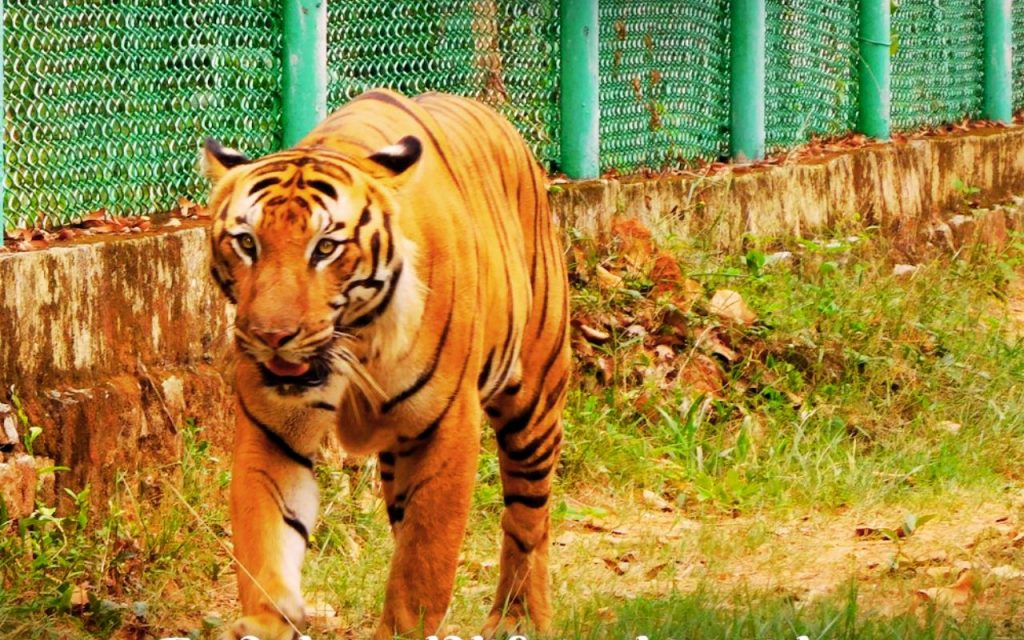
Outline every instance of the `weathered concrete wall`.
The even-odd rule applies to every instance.
[[[0,256],[0,402],[14,389],[33,421],[44,429],[34,448],[72,471],[58,474],[58,488],[93,485],[96,504],[101,504],[118,471],[132,473],[173,462],[181,446],[180,428],[186,416],[198,416],[216,442],[227,444],[228,388],[224,375],[230,314],[220,293],[209,283],[208,242],[205,228],[197,227],[168,233],[122,237],[41,251]]]
[[[142,236],[129,236],[30,253],[0,255],[0,402],[8,401],[13,387],[35,423],[45,428],[35,450],[72,470],[57,475],[58,488],[92,485],[94,504],[101,506],[119,471],[138,481],[148,473],[172,473],[181,449],[181,427],[186,417],[197,417],[209,440],[226,448],[231,438],[231,408],[227,375],[231,311],[208,276],[208,250],[205,229],[196,227]],[[590,234],[608,233],[613,216],[638,217],[655,231],[704,235],[719,246],[736,246],[746,234],[765,236],[808,234],[814,229],[855,219],[891,228],[901,222],[913,227],[963,198],[954,185],[956,179],[980,188],[989,200],[1024,192],[1024,129],[1016,128],[892,145],[879,145],[805,164],[742,170],[711,177],[672,177],[656,180],[594,181],[563,186],[552,195],[553,207],[564,223]],[[978,225],[982,232],[998,235],[1002,218],[957,224],[954,233]]]
[[[1017,127],[911,141],[903,144],[881,144],[804,163],[736,171],[710,176],[672,176],[660,179],[597,180],[574,184],[554,195],[555,209],[562,214],[564,222],[592,236],[608,232],[612,216],[641,219],[651,229],[687,236],[702,234],[716,246],[736,247],[746,235],[767,237],[798,236],[857,217],[866,224],[878,224],[890,229],[899,222],[925,220],[963,200],[963,195],[956,187],[956,181],[980,188],[983,199],[993,202],[1024,192],[1024,128]]]

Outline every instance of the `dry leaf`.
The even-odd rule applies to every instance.
[[[747,305],[739,293],[728,289],[723,289],[715,292],[709,304],[709,311],[722,319],[744,325],[749,325],[756,321],[757,316]]]
[[[667,345],[659,344],[654,347],[654,352],[657,358],[661,360],[666,361],[673,359],[675,355],[674,351],[671,347]]]
[[[628,563],[619,561],[614,559],[604,558],[602,560],[606,566],[610,569],[617,575],[622,576],[628,571],[629,567]]]
[[[667,562],[657,564],[648,569],[645,574],[645,578],[649,580],[653,580],[668,564]]]
[[[973,581],[973,572],[965,571],[958,580],[949,586],[918,590],[914,594],[921,600],[944,606],[962,606],[970,600]]]
[[[652,491],[644,489],[642,493],[643,498],[645,503],[649,506],[664,512],[669,512],[673,511],[673,505]]]
[[[621,287],[623,283],[623,278],[612,273],[599,264],[595,269],[595,272],[599,286],[605,289],[616,289]]]
[[[995,577],[1004,580],[1009,580],[1024,577],[1024,571],[1009,565],[1003,565],[992,568],[990,573]]]
[[[650,278],[654,285],[652,293],[655,295],[673,291],[681,291],[685,285],[686,281],[678,264],[674,256],[668,253],[662,252],[656,257],[650,274]]]
[[[740,358],[739,354],[728,346],[718,335],[712,333],[707,335],[704,339],[707,343],[712,354],[718,356],[731,363],[737,362]]]
[[[74,586],[70,598],[70,606],[74,609],[82,608],[88,605],[89,601],[89,583],[82,583]]]
[[[553,542],[553,544],[561,546],[569,546],[575,544],[579,535],[571,531],[565,531],[556,538]]]
[[[587,341],[598,345],[607,343],[612,336],[607,332],[597,329],[585,324],[581,324],[579,327],[580,332]]]

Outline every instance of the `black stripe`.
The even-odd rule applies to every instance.
[[[502,448],[506,455],[512,460],[519,462],[525,460],[534,455],[539,448],[543,443],[559,426],[557,418],[554,423],[543,433],[531,441],[523,447],[518,449],[507,449],[503,446]],[[499,440],[499,446],[503,444]]]
[[[256,182],[250,189],[248,195],[251,196],[257,192],[262,190],[268,187],[279,183],[280,179],[276,176],[272,176]]]
[[[381,298],[379,303],[372,309],[368,311],[351,322],[347,325],[354,328],[364,327],[384,313],[388,308],[396,290],[398,282],[402,274],[404,264],[399,264],[394,270],[389,282],[391,286],[385,291]]]
[[[482,390],[487,381],[490,372],[495,351],[493,345],[489,352],[478,378],[478,390]]]
[[[532,551],[532,547],[528,545],[517,536],[509,531],[505,531],[505,533],[515,544],[518,548],[521,553],[526,554],[530,553]]]
[[[276,480],[266,471],[262,469],[249,469],[261,475],[268,484],[276,496],[276,503],[282,515],[284,522],[298,532],[303,538],[307,547],[309,546],[309,536],[308,531],[304,524],[297,518],[293,510],[288,506],[280,487]]]
[[[456,286],[452,283],[451,301],[448,308],[448,315],[437,346],[427,367],[410,386],[392,398],[384,402],[381,407],[381,413],[388,413],[400,403],[411,397],[423,388],[435,374],[438,367],[441,354],[447,341],[453,318]]]
[[[393,466],[395,463],[395,456],[393,452],[383,451],[378,454],[378,457],[381,463],[384,464]]]
[[[389,522],[392,525],[401,522],[404,517],[404,507],[396,506],[388,506],[387,511]]]
[[[451,408],[462,387],[470,360],[466,358],[463,363],[462,369],[452,392],[449,396],[445,406],[436,419],[425,429],[418,434],[415,438],[418,444],[407,450],[398,452],[400,457],[407,457],[413,455],[420,447],[425,442],[432,437]],[[468,343],[472,345],[475,335],[475,324],[471,329]],[[403,437],[399,436],[399,441],[403,442]]]
[[[336,411],[336,406],[332,404],[328,403],[324,401],[318,401],[311,404],[310,407],[316,409],[332,412]]]
[[[569,375],[567,370],[555,387],[548,392],[547,397],[543,411],[539,417],[545,416],[554,406],[557,402],[562,397],[568,382]]]
[[[503,450],[506,446],[508,438],[526,428],[532,418],[540,399],[543,389],[538,389],[537,394],[526,406],[522,412],[509,420],[497,433],[498,444]],[[560,354],[565,342],[566,332],[562,331],[557,344],[539,371],[544,372],[549,371]]]
[[[537,509],[545,506],[548,500],[548,495],[537,496],[518,494],[506,494],[504,497],[504,503],[506,507],[516,504],[521,504],[530,508]]]
[[[411,438],[399,437],[399,442],[403,443],[411,440],[415,440],[416,444],[407,450],[403,450],[398,452],[399,457],[408,457],[414,454],[419,450],[422,443],[432,437],[439,427],[442,420],[448,410],[447,406],[442,414],[415,437]]]
[[[533,262],[533,268],[535,272],[536,264],[536,255],[540,251],[543,262],[542,266],[544,277],[543,292],[541,296],[542,304],[541,315],[538,322],[536,336],[540,336],[544,328],[548,310],[549,287],[548,268],[548,259],[547,252],[544,244],[538,236],[540,231],[539,226],[535,224],[535,234],[533,240],[534,251]],[[539,200],[537,184],[535,171],[529,171],[530,176],[533,189],[535,205],[534,215],[535,221],[540,220],[540,207],[537,205]],[[531,285],[535,285],[534,273],[531,273]]]
[[[528,463],[528,466],[535,467],[544,463],[557,451],[562,439],[562,434],[558,433],[555,437],[550,445],[539,455]]]
[[[344,288],[342,292],[347,294],[357,287],[372,289],[379,293],[386,283],[385,281],[372,277],[350,281]]]
[[[504,390],[504,394],[511,396],[517,395],[520,391],[522,387],[522,381],[518,381],[518,382],[507,385]]]
[[[550,474],[555,464],[551,464],[539,469],[533,470],[509,470],[506,472],[508,476],[516,478],[523,479],[530,481],[537,481],[542,480]]]
[[[309,534],[305,525],[300,521],[297,518],[291,517],[285,514],[281,514],[285,523],[298,532],[303,539],[307,548],[309,545]]]
[[[300,454],[291,447],[280,435],[275,432],[268,426],[253,416],[243,401],[241,396],[237,396],[239,405],[247,419],[260,429],[263,433],[274,445],[278,447],[281,453],[293,461],[309,469],[313,468],[313,461],[309,458]]]
[[[394,256],[394,246],[395,244],[390,222],[391,216],[387,211],[382,212],[382,220],[385,236],[387,240],[387,250],[385,258],[387,265],[392,263]]]
[[[211,269],[211,275],[226,298],[233,304],[237,304],[237,300],[232,287],[235,281],[228,279],[223,279],[217,267],[213,266]]]
[[[510,437],[523,431],[529,424],[537,405],[539,398],[537,398],[531,404],[527,406],[518,414],[509,419],[498,431],[496,434],[499,446],[503,449],[507,446],[507,441]]]
[[[492,406],[485,406],[485,412],[489,417],[494,418],[501,418],[501,412],[499,408]]]
[[[389,471],[380,471],[380,478],[382,481],[389,482],[394,480],[394,473]]]
[[[306,184],[310,187],[319,191],[331,199],[337,199],[337,191],[332,185],[325,181],[319,180],[311,180]]]
[[[448,404],[438,417],[428,426],[415,436],[410,437],[402,436],[398,436],[398,442],[403,443],[409,442],[414,440],[421,441],[425,440],[431,437],[437,429],[441,421],[447,413],[451,405],[451,397]],[[400,451],[399,456],[403,455]]]
[[[370,240],[371,260],[371,269],[373,273],[376,273],[380,259],[380,251],[381,245],[380,230],[376,230]]]

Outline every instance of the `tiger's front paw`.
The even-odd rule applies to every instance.
[[[274,613],[262,613],[243,617],[235,621],[222,636],[222,640],[240,640],[247,637],[259,640],[293,640],[299,638],[300,634],[296,627],[288,623],[281,615]]]

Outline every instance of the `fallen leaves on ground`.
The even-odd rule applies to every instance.
[[[186,198],[178,198],[177,209],[166,214],[154,217],[165,219],[160,225],[154,225],[153,217],[146,215],[116,215],[103,208],[85,214],[70,222],[62,224],[51,216],[39,215],[31,226],[5,231],[3,244],[0,248],[2,252],[21,252],[45,249],[53,245],[66,244],[82,238],[93,236],[120,235],[130,235],[149,231],[160,226],[169,227],[181,226],[183,220],[209,220],[209,213],[205,208]]]

